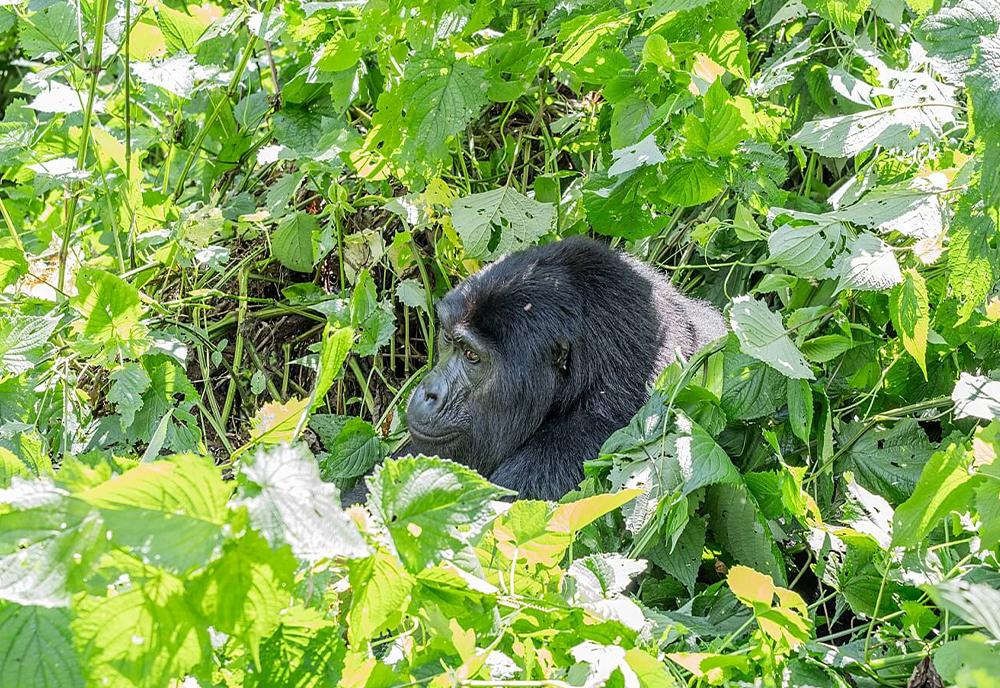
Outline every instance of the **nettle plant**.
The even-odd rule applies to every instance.
[[[1000,674],[1000,438],[1000,9],[995,0],[517,2],[296,2],[244,4],[66,0],[0,1],[0,684],[12,686],[414,686],[995,685]],[[559,504],[515,501],[468,469],[435,457],[388,460],[372,475],[367,506],[343,510],[339,492],[370,472],[402,435],[398,411],[434,353],[433,300],[484,263],[521,247],[579,233],[597,234],[669,273],[678,286],[724,309],[733,334],[662,374],[643,409],[587,464],[585,482]]]

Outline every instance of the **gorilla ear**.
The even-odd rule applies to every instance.
[[[553,355],[553,359],[556,369],[563,373],[568,373],[570,349],[569,343],[565,341],[560,341],[554,346]]]

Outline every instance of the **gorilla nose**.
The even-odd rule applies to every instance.
[[[445,395],[444,382],[437,376],[423,380],[412,398],[408,410],[411,420],[415,420],[419,423],[427,423],[436,417],[443,406]]]

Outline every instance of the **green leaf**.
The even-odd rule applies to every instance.
[[[837,29],[849,36],[853,36],[858,23],[865,12],[870,6],[872,0],[804,0],[805,6],[816,12],[822,17],[831,21]]]
[[[941,125],[952,120],[953,115],[951,105],[918,105],[903,105],[867,110],[857,113],[807,122],[800,131],[788,139],[789,144],[797,144],[811,149],[827,157],[838,158],[853,157],[878,145],[888,149],[897,149],[907,153],[921,144],[937,141],[941,134]]]
[[[934,452],[934,447],[928,439],[926,434],[915,420],[907,418],[897,422],[890,430],[878,429],[865,432],[863,424],[855,423],[846,425],[838,438],[842,446],[849,447],[844,453],[844,469],[853,471],[859,484],[885,498],[892,504],[899,504],[908,498],[914,490],[923,467]]]
[[[248,531],[242,538],[225,542],[222,556],[212,563],[193,583],[193,596],[206,618],[216,630],[241,638],[249,646],[256,662],[260,662],[259,649],[261,641],[275,630],[282,618],[282,612],[288,606],[289,594],[297,563],[288,548],[272,550],[264,539],[252,531]]]
[[[708,488],[705,505],[710,515],[709,523],[711,531],[718,541],[738,562],[769,575],[779,584],[786,585],[785,569],[778,548],[760,511],[746,487],[741,482],[736,484],[719,484]]]
[[[903,282],[895,287],[890,295],[889,305],[890,315],[894,326],[901,337],[904,347],[916,361],[927,380],[926,356],[927,340],[930,324],[929,302],[926,285],[921,274],[912,268],[906,270],[903,276]]]
[[[415,573],[439,560],[445,551],[455,552],[478,541],[484,529],[495,516],[488,502],[513,493],[492,485],[472,470],[456,463],[438,458],[409,457],[384,462],[368,481],[370,489],[369,505],[376,517],[389,532],[400,558],[408,570]]]
[[[55,318],[4,313],[0,322],[0,371],[7,371],[14,374],[22,373],[31,369],[43,360],[48,352],[44,351],[49,339],[58,326],[59,320]]]
[[[107,396],[107,400],[114,405],[117,412],[121,418],[121,424],[123,431],[131,426],[134,421],[136,412],[142,408],[142,395],[151,386],[151,380],[145,369],[141,364],[129,362],[109,374],[112,384]]]
[[[296,605],[285,610],[279,628],[261,645],[259,669],[246,674],[246,688],[270,688],[278,686],[294,686],[298,688],[318,688],[339,685],[344,651],[341,629],[323,613],[316,610]]]
[[[49,478],[28,481],[16,480],[11,487],[0,491],[0,598],[20,604],[52,607],[69,605],[71,592],[77,590],[89,565],[104,544],[104,527],[99,515],[86,504],[72,497],[64,490],[54,485]]]
[[[367,474],[385,454],[385,446],[377,432],[371,424],[359,418],[321,414],[314,414],[309,421],[310,427],[317,435],[327,453],[319,458],[320,473],[323,480],[349,479]]]
[[[951,398],[955,405],[955,418],[975,417],[989,420],[1000,419],[1000,381],[994,380],[984,376],[975,376],[963,371],[951,394]]]
[[[128,577],[142,584],[119,590],[108,596],[87,595],[74,604],[75,615],[71,626],[88,685],[128,688],[147,685],[162,686],[193,669],[211,651],[207,632],[201,620],[184,598],[184,581],[156,569],[139,565],[140,569]]]
[[[379,98],[377,110],[372,120],[375,131],[375,140],[384,142],[391,155],[402,166],[404,176],[427,179],[437,171],[448,155],[448,139],[463,131],[486,102],[487,83],[483,71],[456,57],[454,51],[444,50],[436,53],[423,52],[415,54],[406,64],[400,86]]]
[[[755,358],[727,348],[723,358],[723,391],[720,404],[727,417],[733,420],[750,420],[768,415],[775,411],[785,402],[787,378],[769,365]]]
[[[349,327],[335,327],[329,323],[324,326],[316,385],[312,393],[311,411],[321,406],[336,376],[340,372],[349,353],[354,340],[354,330]]]
[[[210,561],[223,536],[222,528],[226,515],[226,503],[232,491],[231,486],[223,482],[220,471],[209,458],[187,455],[143,464],[81,493],[79,498],[99,509],[111,533],[111,540],[115,545],[128,548],[137,556],[143,556],[160,566],[182,573],[205,564]]]
[[[142,307],[137,289],[115,275],[98,269],[83,267],[76,274],[77,295],[70,302],[81,317],[73,325],[73,332],[78,336],[72,345],[81,353],[105,365],[121,359],[137,358],[148,349],[148,330],[140,321],[144,311]]]
[[[594,231],[605,236],[618,236],[630,240],[651,236],[663,229],[669,221],[669,216],[656,214],[649,194],[658,187],[656,168],[649,166],[642,166],[631,172],[613,178],[602,172],[592,173],[583,188],[583,203],[588,222]]]
[[[812,370],[785,330],[779,315],[769,310],[766,304],[750,296],[745,295],[734,299],[730,314],[730,324],[740,342],[741,350],[767,364],[787,377],[794,379],[815,379]]]
[[[813,414],[813,406],[812,393],[809,383],[805,380],[798,380],[788,379],[787,384],[787,400],[789,412],[789,421],[793,434],[805,443],[809,444],[811,433]]]
[[[666,164],[663,181],[659,191],[663,198],[670,203],[685,207],[697,205],[704,203],[716,197],[723,189],[722,179],[717,170],[701,160],[686,160]]]
[[[919,545],[949,512],[954,510],[965,512],[972,501],[975,483],[969,471],[971,456],[962,446],[953,444],[947,449],[935,452],[923,468],[912,495],[895,509],[893,521],[893,546],[911,547]]]
[[[409,605],[410,593],[415,582],[399,560],[386,552],[378,550],[373,557],[352,561],[350,568],[350,584],[353,593],[351,607],[348,617],[348,639],[352,646],[359,646],[371,640],[381,631],[397,626]]]
[[[538,202],[528,198],[512,187],[503,187],[464,197],[455,201],[452,207],[452,221],[469,256],[475,258],[491,258],[523,248],[534,243],[550,231],[555,217],[555,207],[551,204]]]
[[[283,217],[277,229],[271,237],[272,256],[288,269],[300,272],[310,272],[321,257],[318,252],[313,234],[319,231],[319,222],[315,216],[305,212],[299,211]]]
[[[685,152],[691,155],[705,155],[711,158],[719,158],[729,155],[745,136],[744,120],[738,108],[733,103],[720,78],[712,84],[705,95],[703,101],[703,118],[697,118],[689,114],[685,120],[683,132],[686,138]]]
[[[27,57],[36,58],[48,53],[67,51],[75,44],[78,35],[76,30],[78,17],[75,7],[71,2],[57,2],[45,5],[42,9],[30,14],[30,23],[21,21],[19,41]]]
[[[822,279],[828,277],[832,266],[831,260],[842,246],[845,229],[843,223],[818,215],[797,214],[793,217],[801,219],[813,219],[812,223],[798,226],[788,223],[783,224],[768,236],[768,246],[771,260],[798,276]],[[769,214],[769,219],[782,213],[782,209],[772,209]]]
[[[11,604],[0,605],[0,647],[5,648],[0,655],[0,676],[4,677],[4,688],[76,688],[85,684],[72,640],[69,625],[71,616],[69,610]]]
[[[965,72],[972,57],[973,51],[982,37],[994,35],[1000,28],[1000,3],[996,0],[957,0],[937,13],[926,17],[917,27],[916,35],[922,46],[939,61],[945,72],[954,77],[959,77]]]
[[[846,250],[836,260],[831,276],[839,279],[837,292],[847,289],[874,291],[884,290],[901,283],[903,279],[898,262],[891,247],[875,235],[868,233],[863,233],[847,243]]]
[[[11,238],[0,238],[0,289],[4,289],[18,282],[20,278],[27,274],[29,267],[23,250]],[[4,151],[2,122],[0,122],[0,165],[6,164],[3,159]]]
[[[357,528],[341,508],[339,493],[335,486],[321,481],[316,461],[299,445],[291,446],[283,445],[266,450],[260,450],[245,462],[239,475],[239,487],[232,504],[247,507],[253,527],[266,538],[273,548],[288,544],[297,558],[305,562],[315,562],[330,558],[350,558],[367,556],[369,552]]]
[[[966,202],[961,204],[952,222],[948,254],[948,285],[954,298],[959,302],[957,325],[966,321],[988,296],[993,285],[1000,277],[1000,241],[996,225],[991,218],[974,210]]]
[[[156,16],[170,54],[181,51],[194,54],[197,41],[211,21],[206,16],[194,17],[186,13],[171,8],[165,5],[158,5],[156,11]]]
[[[995,641],[1000,640],[1000,592],[993,586],[981,583],[973,583],[958,579],[952,579],[928,586],[925,588],[936,604],[956,614],[966,621],[985,630]]]

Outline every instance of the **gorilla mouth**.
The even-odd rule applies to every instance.
[[[461,431],[457,430],[436,435],[426,434],[415,427],[411,424],[409,431],[412,437],[419,442],[439,445],[444,444],[456,438],[460,435]]]

